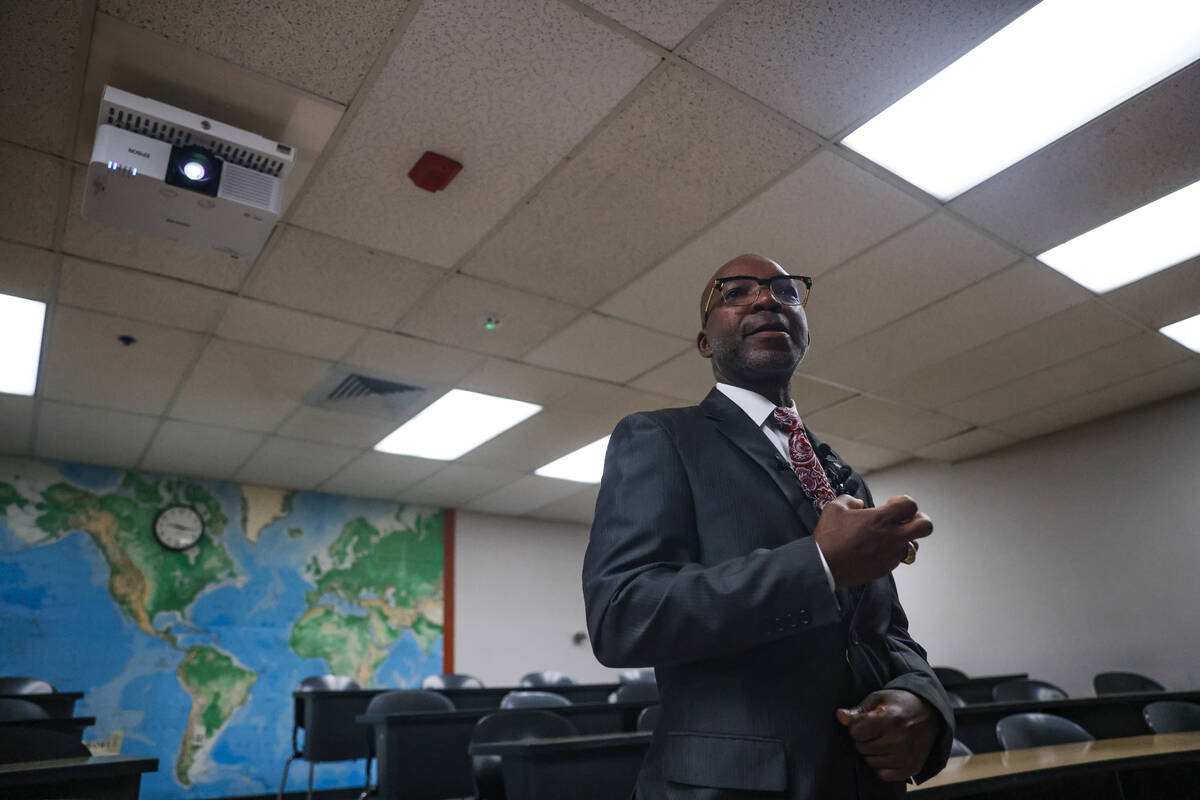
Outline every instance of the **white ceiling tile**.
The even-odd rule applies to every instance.
[[[1099,390],[1065,400],[994,423],[991,427],[1018,437],[1027,438],[1041,435],[1197,389],[1200,385],[1200,360],[1193,358],[1103,388]]]
[[[865,396],[858,396],[809,415],[804,420],[819,436],[824,429],[843,437],[894,450],[913,451],[920,447],[949,437],[972,427],[967,423],[936,413],[908,408]]]
[[[0,94],[0,137],[48,152],[61,152],[68,143],[72,115],[77,107],[79,88],[76,84],[76,61],[82,23],[86,7],[73,0],[45,0],[10,8],[0,29],[0,73],[15,79],[5,81]]]
[[[666,65],[640,87],[634,99],[601,129],[586,147],[544,183],[537,193],[460,265],[464,272],[525,288],[583,306],[598,302],[659,261],[722,214],[790,168],[814,146],[810,141],[683,68]]]
[[[54,278],[54,268],[57,257],[50,251],[0,241],[0,292],[43,302],[50,300]]]
[[[912,459],[910,454],[847,439],[815,430],[819,439],[830,446],[844,462],[863,474]]]
[[[712,274],[723,264],[742,253],[757,253],[773,259],[791,273],[817,277],[840,262],[873,245],[930,213],[925,205],[833,153],[823,150],[775,185],[683,247],[598,307],[600,311],[681,336],[694,337],[700,326],[699,301]],[[815,302],[824,295],[820,280],[814,290]]]
[[[367,369],[384,377],[424,386],[429,384],[452,385],[483,363],[484,356],[402,335],[372,331],[367,334],[346,358],[347,362]]]
[[[335,361],[345,355],[365,332],[363,328],[302,312],[239,297],[233,299],[217,331],[222,337]]]
[[[12,455],[27,455],[30,451],[33,441],[34,398],[0,393],[0,453]]]
[[[805,374],[865,390],[879,389],[912,372],[1042,319],[1056,312],[1085,301],[1091,294],[1064,277],[1035,262],[1022,262],[883,328],[844,345],[827,350],[820,348],[819,331],[814,331],[814,344],[806,360]]]
[[[39,410],[35,454],[42,458],[90,463],[118,467],[133,467],[157,425],[158,418],[116,411],[90,408],[43,400]]]
[[[565,522],[572,522],[588,525],[592,524],[599,489],[599,485],[587,485],[581,490],[529,512],[529,516],[536,518]]]
[[[693,346],[685,340],[659,333],[616,319],[595,314],[587,314],[528,353],[523,360],[537,365],[618,382],[627,381]]]
[[[585,379],[552,370],[548,370],[516,362],[493,358],[488,360],[460,381],[457,388],[545,405],[563,396],[581,384]]]
[[[557,0],[432,0],[424,3],[295,215],[299,224],[443,267],[453,265],[657,63],[658,57]],[[406,174],[426,149],[459,160],[465,167],[446,190],[432,194],[416,187]]]
[[[67,256],[63,261],[58,297],[60,303],[188,330],[207,333],[215,330],[232,297],[228,294],[181,281],[126,268],[108,266]]]
[[[133,267],[225,290],[237,290],[251,265],[250,261],[236,259],[227,255],[162,239],[151,238],[129,231],[103,226],[83,218],[81,212],[86,171],[77,167],[74,176],[63,246],[67,253],[101,261]]]
[[[790,392],[797,409],[797,413],[803,416],[816,412],[850,398],[856,394],[856,392],[820,381],[811,379],[799,374],[794,374],[790,383]]]
[[[262,443],[265,438],[262,434],[166,419],[158,430],[139,467],[148,471],[168,474],[197,476],[218,479],[231,479],[238,468]]]
[[[41,372],[41,395],[50,398],[149,414],[161,414],[187,371],[199,354],[206,339],[201,335],[60,306],[55,309],[50,326],[49,342]],[[133,336],[137,342],[127,347],[116,338],[123,335]]]
[[[280,434],[290,437],[360,448],[373,446],[398,427],[398,422],[371,417],[344,413],[302,405],[277,429]]]
[[[590,415],[552,409],[546,409],[464,455],[459,459],[460,463],[507,469],[528,473],[564,455],[610,434],[614,424],[608,420]]]
[[[352,459],[357,453],[355,449],[275,437],[271,437],[262,445],[239,471],[236,476],[237,481],[297,489],[313,489]]]
[[[191,421],[262,431],[272,431],[299,404],[302,397],[326,376],[330,368],[328,363],[301,356],[218,339],[210,342],[187,380],[170,410],[170,417]]]
[[[0,143],[0,211],[0,238],[15,240],[47,249],[53,244],[55,222],[65,168],[59,160],[30,150]]]
[[[682,353],[666,362],[644,373],[628,384],[634,388],[682,399],[695,403],[699,402],[715,385],[711,361],[702,357],[694,347],[687,347]]]
[[[986,424],[1078,395],[1187,359],[1190,352],[1176,343],[1156,333],[1144,333],[1134,337],[1096,350],[1068,361],[1044,369],[999,387],[948,405],[939,410],[947,414],[981,424]]]
[[[367,452],[356,458],[319,486],[322,491],[354,496],[377,498],[394,498],[399,490],[415,483],[443,468],[445,462],[376,452]]]
[[[1104,298],[1108,303],[1152,328],[1156,329],[1200,313],[1200,255],[1167,269],[1107,293]]]
[[[463,275],[453,275],[422,299],[400,322],[398,330],[420,337],[498,356],[520,357],[578,316],[580,310],[559,302]],[[486,316],[501,320],[500,327],[486,331],[482,323]]]
[[[467,503],[466,508],[473,511],[510,515],[526,515],[533,511],[577,492],[580,486],[577,482],[561,480],[534,475],[526,475],[513,483]]]
[[[518,471],[453,463],[423,481],[400,491],[397,497],[406,503],[415,504],[426,504],[444,507],[459,507],[476,498],[519,480],[524,476]]]
[[[574,386],[565,394],[553,401],[551,405],[554,409],[588,415],[603,421],[609,430],[623,417],[636,412],[680,406],[679,398],[653,393],[605,382],[581,378],[579,383]]]
[[[588,4],[608,17],[637,32],[668,49],[672,49],[721,4],[721,0],[587,0]]]
[[[915,454],[923,458],[952,462],[957,462],[999,449],[1017,441],[1016,438],[982,428],[975,428],[968,431],[918,449]]]
[[[1031,254],[1040,253],[1200,178],[1200,147],[1195,147],[1195,133],[1200,127],[1200,60],[1018,163],[956,199],[950,206]]]
[[[985,3],[963,3],[952,0],[912,0],[899,4],[882,0],[837,0],[833,2],[777,4],[755,0],[740,0],[682,53],[685,58],[828,137],[863,116],[894,102],[962,54],[977,45],[1033,4],[1033,0],[1001,0]]]
[[[806,311],[813,335],[823,346],[832,347],[867,333],[986,277],[1019,259],[1017,254],[945,214],[935,214],[816,280]]]
[[[234,0],[196,4],[185,0],[99,0],[99,10],[182,45],[208,53],[283,82],[344,103],[350,103],[366,73],[408,5],[404,0],[339,0],[337,4],[317,3],[276,5]]]
[[[1095,349],[1135,335],[1139,328],[1097,300],[1077,305],[935,364],[917,370],[878,391],[887,398],[931,409],[954,402]]]
[[[299,228],[285,226],[263,259],[263,263],[246,290],[248,295],[280,304],[369,326],[390,329],[444,274],[439,269]]]

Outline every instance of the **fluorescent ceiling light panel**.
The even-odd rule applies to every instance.
[[[6,294],[0,294],[0,393],[6,393],[30,396],[35,394],[45,316],[46,303]]]
[[[847,136],[842,143],[944,201],[949,200],[1115,106],[1200,57],[1200,1],[1183,0],[1045,0]]]
[[[610,437],[606,436],[541,467],[535,471],[536,475],[594,484],[601,482],[606,452]]]
[[[1200,253],[1200,180],[1076,237],[1037,256],[1042,262],[1096,293],[1104,293],[1179,263]]]
[[[542,410],[540,405],[458,389],[452,389],[375,445],[374,450],[388,453],[440,460],[454,460]]]
[[[1160,329],[1161,333],[1178,342],[1193,351],[1200,353],[1200,314],[1166,326]]]

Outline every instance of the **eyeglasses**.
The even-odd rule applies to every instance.
[[[770,278],[758,278],[750,276],[733,276],[714,279],[705,303],[703,315],[705,322],[709,312],[714,294],[720,292],[723,304],[735,306],[743,306],[755,303],[758,299],[764,286],[769,286],[772,297],[781,304],[806,306],[811,290],[812,278],[805,276],[784,275]]]

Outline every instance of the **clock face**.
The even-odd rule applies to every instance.
[[[154,520],[154,535],[158,542],[167,549],[179,551],[185,550],[197,544],[204,531],[204,523],[202,517],[193,507],[184,505],[174,505],[163,509]]]

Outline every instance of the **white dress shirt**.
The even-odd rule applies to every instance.
[[[717,382],[715,387],[742,410],[759,428],[784,459],[785,463],[791,465],[789,434],[771,423],[771,416],[776,406],[760,394],[747,389],[723,383]],[[817,550],[831,591],[835,591],[835,584],[830,570],[818,543]],[[796,413],[794,401],[789,408]]]

